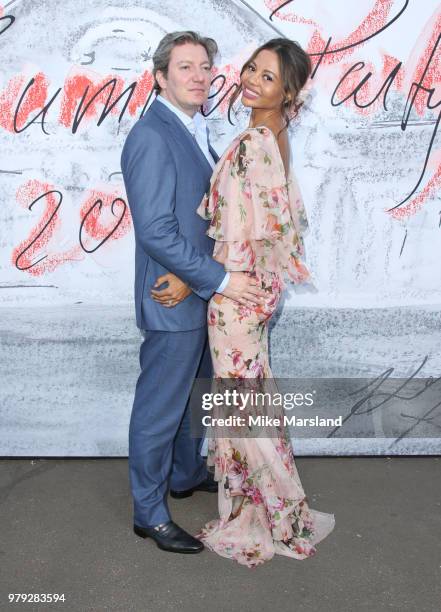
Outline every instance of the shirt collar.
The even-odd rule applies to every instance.
[[[188,115],[182,111],[162,96],[159,93],[156,98],[159,101],[169,108],[184,124],[191,131],[191,129],[194,125],[194,129],[206,129],[206,121],[200,112],[196,112],[193,118]]]

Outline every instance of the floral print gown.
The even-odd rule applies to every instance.
[[[256,277],[268,296],[263,306],[248,307],[219,294],[214,294],[208,305],[208,332],[215,379],[272,379],[268,353],[268,324],[278,305],[284,285],[285,275],[294,283],[305,282],[311,277],[301,258],[304,254],[302,234],[307,228],[306,214],[295,176],[291,170],[287,181],[282,160],[276,140],[271,130],[263,126],[247,129],[234,139],[219,161],[212,176],[209,190],[196,212],[210,222],[207,234],[215,240],[214,257],[230,271],[244,271]],[[279,435],[272,437],[238,438],[209,437],[208,465],[214,466],[218,489],[219,518],[208,522],[198,535],[208,548],[225,557],[251,567],[270,559],[277,553],[299,559],[309,558],[316,552],[315,545],[333,530],[334,515],[310,509],[296,467],[288,431],[280,427]]]

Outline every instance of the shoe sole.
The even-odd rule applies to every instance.
[[[150,538],[154,541],[158,548],[167,552],[171,552],[183,554],[196,554],[201,552],[204,550],[204,546],[200,549],[194,550],[179,550],[165,547],[156,541],[153,537],[134,527],[133,530],[136,535],[144,539]]]
[[[192,496],[195,491],[205,492],[210,493],[217,493],[218,489],[208,491],[204,489],[194,489],[190,491],[181,492],[177,491],[171,491],[170,489],[170,496],[173,498],[177,499],[181,499],[186,498]]]
[[[170,491],[170,495],[172,498],[179,499],[187,498],[192,496],[194,491],[192,489],[191,491],[183,492],[176,492]]]

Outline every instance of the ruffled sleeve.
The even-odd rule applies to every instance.
[[[299,283],[309,281],[310,275],[302,259],[304,252],[302,234],[308,227],[306,215],[298,185],[293,175],[287,184],[282,160],[275,137],[267,127],[247,129],[233,141],[218,163],[211,180],[209,192],[203,199],[197,211],[199,215],[210,221],[207,234],[218,242],[236,242],[263,241],[266,246],[271,248],[281,270],[286,271],[292,282]]]

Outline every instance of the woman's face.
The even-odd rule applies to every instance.
[[[276,52],[269,50],[261,50],[252,62],[251,61],[245,69],[241,77],[242,90],[242,103],[246,106],[255,109],[279,109],[286,98],[283,88],[280,71],[279,60]]]

